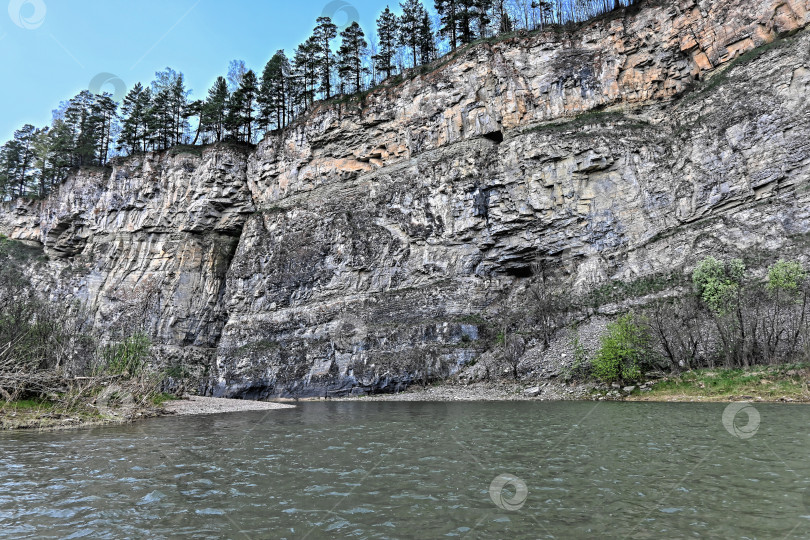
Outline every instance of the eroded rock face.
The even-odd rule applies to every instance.
[[[167,364],[188,362],[202,370],[213,360],[225,317],[222,305],[225,278],[246,217],[255,211],[245,182],[246,158],[243,152],[220,148],[203,152],[201,156],[190,154],[154,154],[128,159],[109,170],[84,169],[73,176],[45,201],[7,203],[0,214],[0,231],[12,238],[42,244],[49,259],[47,266],[33,276],[35,282],[57,298],[72,297],[84,301],[95,325],[107,331],[112,337],[129,334],[138,329],[149,332]]]
[[[203,393],[253,398],[309,396],[395,390],[428,377],[447,375],[492,351],[500,314],[531,304],[530,286],[541,281],[562,291],[582,292],[614,279],[629,280],[693,264],[708,253],[792,252],[802,255],[810,224],[810,33],[803,29],[810,21],[810,1],[682,1],[646,4],[638,13],[593,23],[572,34],[549,33],[511,38],[466,49],[430,73],[372,93],[361,103],[322,105],[284,134],[267,136],[250,155],[225,147],[206,148],[202,156],[162,154],[124,160],[110,171],[81,171],[45,202],[7,204],[0,215],[0,233],[43,244],[50,257],[48,275],[36,276],[53,291],[87,300],[98,325],[111,329],[144,325],[168,361],[197,365]],[[539,347],[529,336],[524,354],[536,355]]]

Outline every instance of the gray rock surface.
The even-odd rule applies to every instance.
[[[419,381],[456,375],[474,380],[502,374],[495,331],[504,309],[519,310],[531,304],[530,285],[542,283],[571,295],[689,267],[706,255],[792,254],[805,259],[810,229],[810,53],[810,0],[677,0],[669,3],[647,2],[640,11],[592,22],[571,33],[549,31],[466,47],[428,73],[370,93],[360,102],[322,104],[283,133],[267,135],[253,151],[221,145],[205,148],[201,154],[168,152],[117,160],[110,170],[80,170],[45,201],[5,203],[0,210],[0,234],[42,245],[49,260],[32,278],[54,297],[85,300],[94,323],[114,337],[140,327],[152,336],[161,362],[189,372],[200,394],[246,398],[335,396],[399,390]],[[546,350],[535,336],[526,336],[520,370],[528,379],[556,378],[573,357],[560,342]],[[609,316],[626,308],[622,300],[598,309]]]

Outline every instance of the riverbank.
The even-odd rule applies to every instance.
[[[608,385],[591,382],[559,382],[552,380],[531,383],[508,381],[463,384],[451,381],[425,386],[415,386],[398,394],[381,394],[330,399],[336,401],[415,401],[430,402],[607,400],[612,401],[717,402],[740,401],[809,403],[810,399],[810,363],[778,366],[757,366],[744,369],[701,369],[664,377],[640,384]],[[114,410],[80,409],[66,410],[46,401],[21,401],[0,404],[0,430],[15,429],[60,429],[122,424],[146,418],[170,415],[193,415],[286,409],[295,405],[286,403],[192,396],[181,399],[170,399],[165,396],[147,405],[136,408],[120,407]]]
[[[610,385],[593,382],[576,382],[564,383],[551,380],[540,382],[484,382],[465,384],[454,382],[437,383],[426,387],[416,386],[398,394],[384,394],[339,398],[335,401],[432,401],[439,402],[462,401],[548,401],[583,400],[693,402],[732,401],[787,402],[810,402],[810,365],[756,366],[743,369],[705,369],[686,372],[678,375],[666,376],[636,384]]]
[[[0,430],[25,429],[54,430],[126,424],[143,419],[164,416],[180,416],[285,409],[294,407],[294,405],[278,403],[194,396],[188,396],[182,399],[170,399],[166,396],[149,404],[135,407],[123,405],[113,410],[105,410],[101,408],[78,407],[66,408],[58,404],[44,400],[24,400],[0,403]]]
[[[394,394],[377,394],[362,396],[338,398],[332,400],[339,401],[433,401],[437,402],[454,401],[517,401],[540,400],[544,401],[585,400],[590,399],[595,385],[591,383],[575,384],[568,384],[551,381],[547,381],[537,384],[529,385],[512,382],[483,382],[464,384],[448,382],[426,386],[414,386],[405,391]]]
[[[664,378],[651,385],[648,391],[643,392],[637,387],[623,399],[631,401],[701,402],[722,401],[796,402],[803,403],[810,402],[810,364],[794,364],[777,366],[755,366],[743,369],[709,369],[695,370]]]
[[[122,424],[145,418],[160,416],[163,412],[159,406],[148,406],[129,409],[122,407],[115,411],[106,411],[100,408],[93,408],[86,406],[77,406],[67,407],[62,404],[45,400],[20,400],[12,402],[0,402],[0,430],[29,429],[52,430],[89,427]]]

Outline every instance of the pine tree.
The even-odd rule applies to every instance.
[[[243,106],[243,97],[241,91],[238,89],[230,95],[227,106],[227,114],[225,118],[224,126],[228,133],[228,138],[240,142],[242,139],[241,135],[242,119],[241,113]]]
[[[377,20],[378,53],[372,57],[376,70],[385,74],[385,79],[389,79],[394,71],[394,59],[398,38],[398,27],[397,18],[390,10],[387,5],[385,9]]]
[[[458,9],[456,16],[457,28],[457,34],[458,39],[461,44],[467,44],[473,41],[475,37],[473,25],[476,15],[475,7],[477,0],[454,0]]]
[[[151,86],[153,97],[152,105],[149,116],[151,123],[152,144],[158,149],[165,149],[179,142],[185,127],[182,117],[188,93],[184,88],[183,75],[167,67],[164,71],[156,72],[156,77]]]
[[[262,75],[259,95],[260,121],[265,130],[269,130],[269,126],[273,125],[278,129],[283,129],[287,123],[287,114],[290,89],[290,63],[283,50],[278,50],[266,65]]]
[[[179,144],[182,140],[183,135],[188,127],[187,119],[188,117],[186,109],[188,102],[189,91],[185,89],[184,81],[184,77],[182,73],[178,73],[173,82],[172,82],[170,95],[171,101],[173,132],[172,136],[173,140],[173,144]]]
[[[440,34],[448,38],[450,42],[451,49],[455,50],[457,46],[458,42],[459,3],[463,0],[435,0],[434,7],[439,15],[442,26],[439,30]]]
[[[357,22],[353,22],[350,26],[345,29],[341,34],[342,42],[339,52],[338,66],[341,79],[346,82],[347,86],[351,88],[350,92],[359,92],[362,88],[362,77],[367,71],[363,65],[363,59],[367,53],[368,44],[363,31]]]
[[[98,157],[98,165],[103,166],[106,164],[112,137],[113,125],[117,116],[117,103],[112,99],[112,95],[106,92],[100,95],[96,95],[92,107],[92,116],[93,120],[96,124],[95,132],[97,137],[96,142],[97,148],[96,153]]]
[[[317,64],[320,70],[321,86],[320,90],[324,93],[325,99],[330,99],[331,95],[331,73],[332,69],[331,52],[331,40],[337,36],[337,26],[333,23],[329,17],[318,17],[316,20],[316,26],[314,30],[313,37],[317,46]]]
[[[93,163],[96,158],[96,142],[98,137],[99,119],[94,114],[93,108],[95,100],[95,96],[85,89],[69,101],[65,109],[65,121],[70,127],[73,134],[73,146],[72,151],[74,164],[81,166]]]
[[[198,120],[196,132],[194,138],[191,142],[192,145],[196,145],[201,133],[203,129],[203,119],[202,119],[204,103],[202,100],[195,100],[188,103],[184,110],[183,117],[184,122],[188,125],[188,120],[196,116]]]
[[[153,150],[160,150],[168,148],[170,145],[172,133],[174,132],[173,123],[173,117],[170,88],[163,88],[156,91],[153,89],[154,99],[147,115],[148,121],[148,130],[150,134],[150,145]]]
[[[318,45],[313,37],[310,37],[302,44],[297,47],[294,59],[294,65],[296,88],[296,94],[299,108],[306,110],[311,106],[314,101],[315,89],[318,77],[318,65],[316,57],[316,53],[318,49]]]
[[[254,109],[258,92],[258,80],[253,70],[248,70],[243,77],[238,91],[241,95],[241,108],[239,114],[239,118],[240,130],[244,130],[245,134],[245,141],[249,143],[253,142]]]
[[[70,128],[61,117],[55,117],[48,135],[51,143],[51,162],[54,169],[54,173],[51,179],[51,188],[64,180],[73,164],[73,135]]]
[[[27,124],[20,129],[14,132],[14,138],[15,144],[11,146],[12,151],[11,155],[15,162],[14,168],[15,174],[14,178],[17,189],[17,196],[22,197],[26,195],[32,173],[34,157],[34,144],[36,129],[33,125]]]
[[[436,59],[437,53],[435,41],[435,37],[429,14],[425,9],[419,29],[419,53],[420,63],[424,65]]]
[[[537,9],[539,12],[540,22],[540,26],[543,27],[546,25],[551,23],[551,16],[553,11],[552,4],[551,0],[533,0],[531,4],[532,9]]]
[[[0,202],[7,200],[13,193],[14,159],[12,155],[11,140],[0,147]]]
[[[206,131],[212,131],[216,142],[222,141],[225,134],[225,126],[228,107],[228,102],[230,96],[227,83],[224,77],[219,76],[208,93],[208,97],[203,107],[202,116],[203,129]]]
[[[33,166],[36,171],[37,195],[40,197],[44,197],[48,194],[53,183],[53,179],[56,173],[55,166],[53,162],[52,141],[49,128],[45,127],[35,131],[33,139],[33,143],[34,161]]]
[[[404,13],[399,17],[398,42],[401,45],[411,50],[412,62],[412,67],[418,66],[418,61],[420,46],[420,32],[424,16],[428,14],[420,0],[405,0],[399,4]]]
[[[494,7],[494,0],[474,0],[472,5],[473,11],[473,15],[476,21],[477,37],[482,38],[488,37],[488,28],[491,22],[490,12]]]
[[[121,107],[122,125],[118,141],[118,150],[126,150],[129,154],[146,150],[145,143],[147,126],[146,121],[147,112],[151,101],[151,93],[149,88],[144,88],[141,83],[137,83],[127,94],[123,99]]]

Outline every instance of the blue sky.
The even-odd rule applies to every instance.
[[[118,77],[128,89],[137,82],[150,83],[155,72],[168,66],[184,74],[193,97],[202,98],[218,75],[226,75],[229,60],[241,59],[258,74],[275,51],[284,48],[288,54],[309,35],[318,16],[328,13],[339,26],[356,13],[367,35],[373,33],[377,16],[388,2],[384,0],[293,0],[289,1],[139,0],[1,0],[0,14],[0,144],[11,137],[14,131],[26,123],[42,126],[50,123],[52,110],[62,101],[91,86],[91,82]],[[114,82],[103,83],[101,90],[115,92]],[[398,12],[398,1],[391,1],[391,8]],[[424,3],[432,10],[432,0]]]

